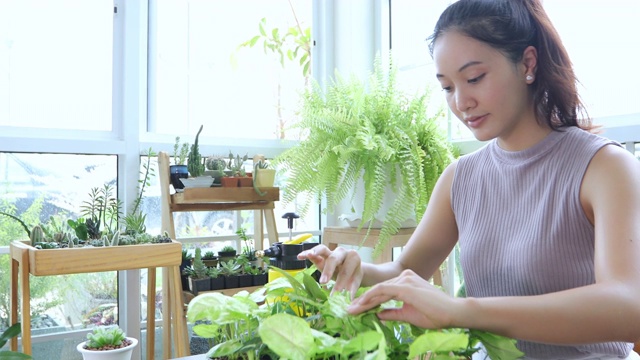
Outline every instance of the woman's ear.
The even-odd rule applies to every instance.
[[[537,50],[534,46],[529,46],[524,50],[521,64],[523,68],[523,76],[528,84],[532,83],[535,79],[537,68]]]

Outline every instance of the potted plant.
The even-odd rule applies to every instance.
[[[21,330],[21,323],[15,323],[0,334],[0,349],[3,348],[7,341],[19,335]],[[0,360],[28,360],[33,358],[28,355],[19,352],[7,350],[0,350]]]
[[[273,187],[275,180],[275,169],[271,168],[269,162],[265,159],[263,155],[257,155],[257,162],[254,156],[254,168],[253,172],[254,184],[257,187]]]
[[[189,278],[190,290],[194,295],[198,295],[199,292],[206,291],[210,291],[210,279],[207,273],[207,268],[204,263],[202,259],[201,249],[196,247],[193,263],[193,271]]]
[[[226,168],[227,164],[223,158],[218,156],[209,156],[205,161],[205,168],[206,166],[205,174],[213,177],[214,179],[213,184],[221,184],[221,180],[225,175],[224,171]]]
[[[199,136],[203,128],[202,124],[195,137],[195,140],[191,147],[190,151],[188,155],[187,166],[189,174],[189,177],[185,179],[183,178],[179,180],[187,187],[210,187],[213,183],[213,178],[210,176],[204,176],[205,166],[203,162],[203,159],[199,151]]]
[[[300,214],[305,214],[312,200],[326,196],[327,210],[332,212],[343,199],[353,199],[351,206],[356,209],[355,214],[349,214],[356,222],[358,227],[372,228],[377,220],[381,223],[379,241],[374,250],[374,256],[378,255],[406,220],[412,220],[414,227],[424,212],[433,188],[440,174],[453,159],[452,147],[446,137],[446,132],[436,122],[445,112],[441,109],[431,116],[427,112],[428,91],[413,97],[404,95],[396,86],[396,68],[392,66],[390,71],[386,71],[378,57],[372,76],[368,83],[353,78],[346,80],[339,76],[323,90],[318,84],[303,94],[299,122],[293,126],[309,136],[275,158],[274,162],[288,170],[283,199],[285,203],[293,201],[298,195],[305,194],[307,202],[301,205]],[[385,196],[390,199],[390,203],[384,204]],[[384,192],[387,187],[391,193]]]
[[[252,284],[252,286],[260,286],[265,285],[268,281],[268,275],[265,269],[261,267],[258,266],[254,266],[250,268],[248,272],[253,275]]]
[[[207,272],[209,277],[210,277],[210,286],[211,290],[219,290],[224,289],[225,284],[221,269],[216,267],[211,267],[213,268],[208,268]]]
[[[236,262],[238,266],[238,287],[248,287],[253,286],[253,276],[252,271],[253,265],[249,261],[247,257],[243,254],[237,258]]]
[[[230,245],[226,245],[219,251],[218,252],[219,263],[222,263],[227,261],[232,260],[236,257],[237,253],[236,249],[232,246]]]
[[[202,260],[204,263],[206,267],[217,267],[218,263],[218,258],[213,251],[206,251],[202,256]]]
[[[234,259],[223,262],[220,263],[220,267],[221,273],[224,279],[226,289],[235,288],[239,287],[239,281],[238,276],[240,272],[240,266],[237,262],[235,258]]]
[[[87,334],[87,340],[77,345],[77,349],[82,355],[84,360],[127,360],[131,359],[132,351],[138,343],[137,339],[126,336],[123,330],[116,326],[104,327],[95,327],[92,333]]]
[[[179,179],[184,178],[188,178],[188,170],[187,166],[185,162],[189,151],[189,143],[187,142],[180,144],[180,137],[176,136],[176,141],[174,145],[174,164],[170,166],[170,181],[173,186],[176,190],[185,188]]]
[[[193,299],[188,305],[187,318],[190,323],[200,322],[192,328],[195,333],[209,339],[214,345],[207,354],[207,358],[224,359],[249,359],[278,358],[314,360],[329,359],[469,359],[483,344],[491,359],[511,360],[520,358],[523,354],[515,346],[515,340],[510,339],[479,330],[454,328],[441,330],[422,329],[404,322],[379,320],[376,313],[384,307],[399,307],[399,302],[389,302],[380,307],[358,315],[348,315],[347,308],[351,301],[347,291],[331,293],[332,282],[327,287],[321,286],[311,277],[316,269],[313,267],[297,273],[293,276],[285,271],[273,268],[283,275],[253,293],[241,292],[229,297],[221,293],[204,294]]]
[[[182,289],[185,290],[189,290],[189,286],[188,273],[185,272],[185,269],[190,268],[193,260],[193,257],[187,249],[183,248],[182,251],[182,258],[180,267],[181,279]]]
[[[229,173],[231,178],[236,178],[239,187],[245,187],[252,186],[253,182],[251,176],[250,178],[244,168],[244,164],[248,159],[248,153],[241,157],[240,155],[234,155],[231,151],[229,154],[228,165]]]
[[[256,251],[254,245],[254,240],[249,238],[246,234],[246,230],[242,227],[235,231],[236,233],[243,243],[242,248],[241,256],[247,260],[251,265],[258,266],[259,264],[259,260],[256,255]]]

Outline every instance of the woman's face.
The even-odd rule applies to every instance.
[[[531,119],[535,125],[535,116],[528,92],[526,74],[532,72],[523,64],[515,64],[497,50],[486,44],[455,31],[449,31],[440,35],[434,44],[433,52],[437,76],[445,92],[446,99],[451,110],[473,133],[477,139],[483,141],[498,138],[504,141],[515,140],[524,135],[527,126],[519,126]]]

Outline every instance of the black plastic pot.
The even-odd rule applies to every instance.
[[[184,187],[183,183],[178,179],[183,178],[188,178],[188,172],[187,165],[170,165],[170,181],[174,188],[175,189],[183,189]]]

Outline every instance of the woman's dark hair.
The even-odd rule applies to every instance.
[[[592,129],[591,123],[577,91],[577,81],[567,52],[557,32],[543,8],[539,0],[459,0],[448,7],[441,15],[429,40],[429,49],[432,56],[435,42],[444,32],[452,30],[485,43],[501,52],[514,63],[522,60],[524,50],[529,46],[536,47],[538,56],[536,80],[532,85],[536,116],[539,122],[545,122],[554,130],[567,126],[577,126],[584,129]]]

